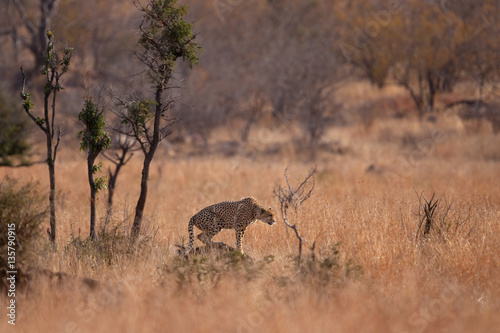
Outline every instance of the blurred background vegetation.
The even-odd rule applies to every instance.
[[[193,71],[188,71],[188,63],[178,63],[176,73],[179,89],[174,92],[176,96],[175,114],[182,119],[171,138],[171,142],[189,142],[202,150],[206,148],[215,128],[226,127],[236,134],[234,140],[240,143],[247,141],[253,126],[265,122],[273,124],[296,124],[300,129],[297,138],[314,157],[320,140],[329,126],[341,126],[357,121],[369,123],[376,117],[417,117],[422,120],[434,119],[447,104],[457,101],[484,101],[488,107],[477,112],[492,122],[494,129],[500,129],[498,111],[500,64],[500,4],[498,0],[416,1],[381,0],[377,1],[278,0],[216,1],[186,0],[181,2],[189,7],[189,19],[198,33],[197,40],[203,48],[199,66]],[[144,79],[142,66],[132,54],[137,49],[139,12],[131,0],[91,0],[84,2],[73,0],[4,0],[0,5],[0,72],[3,78],[0,84],[0,108],[3,129],[0,136],[0,153],[2,157],[27,152],[26,136],[8,133],[24,133],[26,116],[21,112],[19,94],[21,79],[19,69],[21,65],[28,69],[28,81],[35,87],[42,84],[38,75],[46,42],[46,30],[52,29],[60,46],[67,45],[75,48],[71,69],[64,82],[66,93],[62,94],[60,112],[67,117],[65,133],[77,132],[76,117],[83,104],[82,97],[92,87],[105,85],[121,95],[146,93],[149,84]],[[350,100],[339,92],[354,82],[368,82],[379,89],[394,85],[405,90],[408,102],[403,106],[380,99],[377,103]],[[456,87],[465,84],[468,88],[455,94]]]

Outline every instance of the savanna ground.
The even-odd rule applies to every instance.
[[[58,248],[54,251],[43,243],[30,264],[40,270],[66,273],[63,280],[44,274],[31,282],[29,288],[18,292],[16,327],[9,326],[5,317],[0,324],[1,332],[261,332],[498,332],[500,325],[500,239],[500,189],[498,182],[500,155],[500,137],[493,134],[489,123],[464,126],[454,114],[443,114],[434,122],[420,121],[413,117],[375,119],[373,123],[331,128],[323,141],[323,149],[315,162],[310,162],[291,138],[296,129],[294,125],[273,127],[269,122],[253,129],[249,142],[234,155],[193,153],[188,146],[174,147],[175,154],[166,150],[155,159],[146,210],[148,217],[140,247],[130,248],[127,237],[139,189],[140,157],[136,156],[123,170],[118,181],[114,212],[103,233],[106,200],[103,192],[99,198],[100,238],[94,245],[88,240],[89,196],[84,153],[79,152],[76,141],[63,147],[57,160],[58,211]],[[187,261],[175,254],[175,244],[186,242],[188,219],[200,209],[212,203],[251,195],[279,212],[279,204],[273,193],[274,187],[284,183],[283,173],[286,167],[291,177],[302,179],[316,163],[318,170],[313,195],[293,217],[305,241],[301,268],[296,267],[297,239],[280,218],[274,227],[258,222],[248,228],[242,248],[254,261],[249,263],[237,255],[195,257]],[[439,200],[436,216],[442,232],[432,229],[427,237],[417,236],[421,208],[420,193],[429,199],[434,192]],[[0,175],[39,181],[41,189],[48,189],[46,165],[38,164],[30,167],[0,169]],[[221,147],[234,134],[222,129],[210,140],[211,147]],[[234,232],[225,230],[213,239],[234,245]],[[99,283],[90,288],[82,278],[94,279]],[[352,97],[370,95],[365,91],[352,91]],[[3,310],[7,298],[2,294]],[[314,241],[314,259],[311,250]]]

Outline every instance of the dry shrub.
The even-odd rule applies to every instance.
[[[471,236],[473,229],[471,222],[472,205],[470,205],[467,211],[460,210],[456,212],[453,208],[453,203],[443,195],[438,197],[433,193],[430,199],[426,198],[422,192],[418,195],[418,209],[416,214],[418,218],[418,226],[415,237],[416,240],[423,239],[433,241],[441,241],[446,243],[455,239],[460,238],[466,239]]]
[[[83,237],[72,232],[70,241],[65,246],[63,252],[66,257],[77,267],[82,266],[92,266],[96,271],[105,269],[120,261],[137,258],[149,255],[154,247],[159,246],[156,241],[155,238],[159,228],[152,225],[152,219],[149,217],[145,217],[143,227],[138,238],[133,240],[130,235],[130,223],[126,220],[121,220],[112,216],[106,216],[104,221],[97,230],[95,239],[88,237]]]
[[[8,270],[18,270],[18,278],[22,277],[23,272],[25,272],[29,266],[35,262],[41,248],[42,223],[47,214],[47,208],[39,191],[37,183],[33,182],[22,183],[16,179],[6,177],[0,183],[0,250],[2,254],[0,257],[0,274],[2,281],[0,288],[4,288],[6,281],[5,277]],[[9,269],[7,266],[7,257],[9,238],[9,230],[14,225],[15,227],[15,269]],[[9,252],[13,252],[9,248]]]
[[[95,240],[88,238],[84,238],[80,236],[74,236],[64,248],[64,251],[67,256],[78,261],[83,260],[91,260],[99,266],[111,266],[118,256],[126,254],[133,250],[133,244],[128,236],[119,226],[111,229],[107,232],[101,229]]]
[[[174,280],[179,292],[190,292],[202,289],[218,288],[222,280],[231,279],[237,279],[247,283],[260,278],[266,273],[268,265],[274,261],[274,257],[271,255],[254,260],[238,251],[224,252],[214,252],[200,256],[192,255],[187,259],[181,256],[172,257],[158,268],[160,275],[160,285],[171,284]]]

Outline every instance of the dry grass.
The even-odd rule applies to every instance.
[[[255,129],[246,156],[157,157],[152,171],[147,209],[150,239],[138,251],[131,251],[122,235],[127,233],[139,186],[140,159],[136,158],[127,165],[118,181],[114,220],[115,234],[99,250],[85,242],[88,232],[88,189],[83,155],[69,148],[62,151],[57,165],[59,246],[57,251],[40,253],[38,267],[97,280],[101,284],[94,290],[77,281],[59,284],[46,278],[37,279],[31,290],[18,296],[17,332],[146,332],[161,331],[190,332],[305,332],[437,332],[496,332],[500,326],[500,258],[500,189],[498,182],[500,139],[489,132],[468,133],[449,118],[434,124],[420,123],[411,119],[376,121],[368,131],[362,126],[332,129],[324,142],[345,147],[345,154],[322,153],[319,158],[315,192],[297,215],[298,225],[305,241],[303,269],[295,268],[292,259],[297,253],[297,240],[281,221],[272,228],[260,222],[249,228],[244,239],[244,251],[256,261],[249,263],[237,257],[186,262],[175,257],[173,245],[187,239],[187,222],[193,213],[211,203],[251,195],[278,211],[278,202],[272,195],[275,186],[282,183],[284,167],[289,167],[289,174],[302,178],[313,164],[302,161],[302,155],[286,144],[286,129]],[[418,224],[418,196],[421,191],[429,197],[433,193],[452,204],[447,220],[451,224],[444,240],[431,234],[428,239],[416,239]],[[8,175],[26,180],[37,179],[45,186],[46,166],[36,165],[28,168],[0,169],[0,176]],[[263,156],[262,137],[267,145],[284,141],[276,155]],[[233,244],[234,232],[225,231],[213,239]],[[316,240],[316,262],[311,262],[309,249]],[[99,200],[98,216],[104,217],[104,197]],[[12,331],[4,319],[0,324],[0,331]]]

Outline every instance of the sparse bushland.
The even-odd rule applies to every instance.
[[[315,330],[334,329],[341,331],[361,330],[368,322],[375,331],[395,329],[401,330],[432,329],[450,325],[449,316],[462,333],[471,329],[495,327],[499,281],[495,277],[499,264],[495,255],[500,249],[500,244],[494,235],[499,232],[498,215],[494,201],[499,196],[489,180],[495,169],[486,166],[470,180],[475,163],[463,162],[456,170],[444,171],[449,162],[430,156],[431,164],[421,161],[422,165],[406,181],[422,184],[419,188],[434,188],[437,193],[448,193],[452,205],[446,219],[453,222],[471,217],[457,232],[449,232],[446,243],[431,233],[427,240],[416,239],[421,206],[412,188],[391,186],[382,176],[357,170],[356,156],[344,157],[345,167],[319,165],[314,194],[300,212],[297,220],[305,245],[300,268],[295,263],[297,245],[295,236],[279,223],[272,229],[256,226],[248,230],[245,250],[255,261],[245,260],[236,253],[216,256],[194,256],[188,260],[175,255],[173,245],[187,235],[186,225],[193,208],[219,199],[241,195],[243,190],[264,198],[272,193],[273,185],[282,181],[283,164],[277,161],[268,161],[268,165],[245,159],[236,171],[227,163],[236,163],[239,159],[195,159],[193,163],[173,160],[170,188],[152,188],[158,209],[151,221],[160,228],[141,248],[130,247],[130,213],[119,219],[125,197],[121,191],[117,193],[115,222],[110,223],[105,234],[99,228],[95,242],[77,236],[78,227],[87,229],[87,214],[82,214],[78,199],[85,192],[85,173],[74,179],[73,186],[83,185],[68,196],[65,219],[72,221],[73,239],[67,223],[61,232],[64,241],[57,251],[45,252],[38,263],[52,271],[94,279],[111,291],[107,293],[58,287],[39,280],[37,295],[20,296],[19,302],[31,316],[18,323],[24,328],[40,327],[57,331],[74,322],[83,331],[97,328],[118,331],[124,328],[154,330],[166,325],[174,329],[239,331],[258,329],[266,331],[291,331],[298,326]],[[209,192],[214,198],[195,195],[204,191],[203,184],[211,181],[210,175],[226,179],[218,190]],[[291,174],[307,174],[308,165],[292,167]],[[235,235],[222,232],[218,239],[230,244]],[[173,188],[178,195],[170,200],[159,200]],[[134,184],[123,181],[124,191],[133,190]],[[441,163],[442,173],[428,173]],[[133,172],[126,168],[122,176],[127,180]],[[458,183],[446,180],[445,174],[458,178]],[[131,160],[130,170],[139,165],[141,161]],[[98,200],[98,206],[105,210],[106,203]],[[143,316],[149,316],[149,322],[139,320]],[[471,190],[466,193],[460,192],[463,187]],[[90,322],[84,314],[93,314]]]
[[[94,242],[79,233],[88,227],[88,190],[83,159],[69,144],[62,148],[57,162],[59,187],[54,199],[59,208],[58,249],[46,244],[30,247],[37,255],[25,263],[39,269],[29,289],[18,294],[20,331],[82,332],[103,331],[278,332],[355,332],[496,331],[500,325],[500,265],[498,164],[500,160],[500,137],[492,134],[492,123],[468,133],[455,114],[439,112],[445,104],[474,94],[470,87],[453,96],[459,82],[476,80],[481,91],[497,82],[498,24],[491,24],[500,9],[493,0],[446,2],[402,2],[387,15],[389,2],[315,1],[215,1],[215,5],[226,4],[225,22],[218,22],[212,1],[189,1],[201,44],[207,47],[199,72],[188,76],[188,62],[177,65],[179,77],[186,77],[191,125],[183,128],[188,134],[202,137],[203,156],[193,154],[193,146],[180,140],[167,155],[160,144],[146,178],[149,194],[138,239],[132,247],[129,238],[134,217],[128,201],[139,196],[137,173],[145,164],[134,157],[120,173],[119,191],[114,194],[114,212],[101,222]],[[296,214],[295,224],[304,247],[298,266],[296,236],[280,222],[273,228],[257,225],[247,231],[245,250],[253,259],[234,253],[193,256],[187,260],[175,254],[174,245],[187,236],[187,220],[199,208],[220,201],[253,195],[279,210],[272,191],[282,182],[283,170],[289,166],[292,175],[303,175],[312,167],[303,161],[314,155],[318,164],[314,194]],[[123,79],[125,71],[135,67],[118,52],[132,48],[126,23],[121,1],[110,4],[93,0],[94,7],[70,1],[60,3],[64,13],[92,19],[74,20],[66,32],[84,41],[92,57],[79,54],[77,64],[92,67],[91,71],[123,86],[139,87],[141,97],[145,95],[144,82]],[[380,90],[350,80],[334,91],[322,84],[343,57],[332,57],[340,39],[354,44],[355,52],[347,62],[361,70]],[[0,176],[9,175],[25,180],[38,178],[43,188],[49,188],[49,179],[41,178],[44,166],[34,165],[27,168],[0,168]],[[143,131],[159,103],[142,100],[151,104],[135,109],[144,145],[152,136]],[[19,60],[25,53],[16,49],[16,39],[25,29],[5,29],[11,38],[0,53]],[[415,198],[415,193],[440,193],[439,204],[432,200]],[[215,241],[233,242],[235,234],[221,232]],[[107,211],[105,200],[95,201],[98,213]],[[385,86],[392,76],[403,88]],[[120,22],[123,14],[123,22],[111,29],[100,29],[110,22]],[[432,108],[436,113],[431,122],[422,121]],[[357,70],[346,72],[348,79],[359,78]],[[353,114],[365,105],[371,106],[363,115]],[[2,26],[23,18],[0,19]],[[13,329],[2,320],[0,332]],[[453,36],[449,44],[440,42],[442,36]],[[325,68],[314,54],[321,50]],[[169,134],[169,114],[162,134]],[[0,11],[0,17],[5,18],[13,11]],[[455,77],[459,73],[468,73],[472,78]],[[265,102],[256,97],[265,90]],[[35,149],[43,152],[43,146],[35,142]],[[68,124],[67,132],[78,132]],[[77,7],[85,16],[74,14]]]
[[[150,236],[131,248],[129,234],[133,216],[133,199],[139,192],[133,181],[142,159],[132,158],[119,176],[119,189],[115,194],[113,217],[99,221],[95,243],[80,235],[79,230],[87,230],[89,206],[81,199],[89,197],[84,159],[67,148],[62,150],[59,161],[61,218],[59,248],[41,251],[36,263],[53,274],[40,275],[32,293],[20,295],[19,301],[30,315],[18,323],[25,330],[43,329],[59,332],[72,323],[82,330],[158,330],[167,325],[173,329],[196,331],[294,331],[297,327],[313,330],[362,331],[368,323],[376,331],[400,331],[435,330],[452,327],[459,332],[475,330],[487,331],[498,327],[499,263],[496,253],[500,252],[498,203],[500,195],[497,184],[500,138],[489,131],[468,134],[452,122],[423,124],[415,118],[375,121],[369,131],[361,124],[329,131],[327,139],[334,141],[340,137],[351,150],[343,155],[320,152],[313,194],[293,217],[304,243],[300,269],[296,264],[297,238],[281,221],[271,228],[258,224],[246,231],[244,251],[255,260],[249,261],[233,254],[215,256],[201,255],[187,260],[175,254],[174,245],[186,240],[188,219],[200,208],[215,202],[253,195],[278,212],[280,203],[272,196],[277,184],[284,184],[283,171],[288,166],[291,186],[299,183],[311,168],[290,148],[266,156],[267,145],[288,145],[284,139],[295,135],[275,128],[270,142],[263,143],[249,137],[252,155],[218,155],[159,157],[150,171],[151,195],[143,231]],[[425,221],[421,224],[425,203],[414,193],[423,193],[428,202],[434,192],[439,200],[427,236],[423,236]],[[24,179],[37,178],[45,169],[42,164],[26,168],[1,168],[0,172]],[[214,240],[232,244],[235,240],[232,232],[222,231]],[[104,216],[107,209],[106,199],[95,202],[100,216]],[[83,278],[97,282],[98,290],[89,291]],[[72,287],[70,276],[78,277],[83,289]],[[41,178],[41,186],[48,189],[48,179]]]

